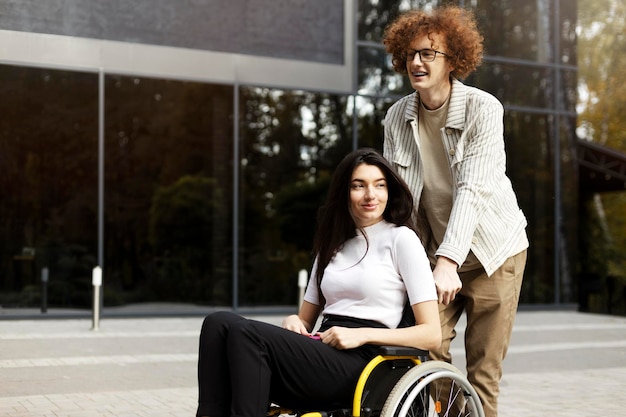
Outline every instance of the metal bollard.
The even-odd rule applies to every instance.
[[[41,310],[42,314],[47,312],[48,297],[48,285],[49,271],[47,267],[43,267],[41,270],[42,293],[41,296]]]
[[[102,283],[102,270],[100,266],[97,266],[93,268],[92,276],[93,292],[93,305],[92,326],[91,330],[95,331],[99,331],[100,311],[100,290]]]
[[[299,298],[298,309],[302,306],[304,295],[308,280],[308,274],[306,270],[302,268],[299,272],[298,276]]]

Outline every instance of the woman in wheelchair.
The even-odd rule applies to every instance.
[[[295,409],[332,409],[350,404],[359,375],[370,359],[377,355],[379,345],[409,346],[427,350],[440,347],[441,337],[436,291],[428,259],[415,231],[413,198],[406,184],[379,153],[371,149],[360,149],[349,154],[341,161],[333,175],[326,202],[320,210],[313,247],[315,260],[302,305],[298,314],[285,317],[282,327],[244,318],[231,312],[215,312],[204,319],[200,337],[198,371],[199,401],[197,416],[215,417],[236,416],[240,417],[265,416],[270,402]],[[415,324],[407,327],[400,326],[406,301],[412,306]],[[323,317],[319,329],[313,334],[320,313]]]

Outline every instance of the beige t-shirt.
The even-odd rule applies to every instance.
[[[435,110],[428,110],[420,102],[418,122],[419,142],[422,163],[424,170],[424,184],[420,204],[426,213],[426,217],[432,233],[432,238],[427,253],[431,263],[436,264],[435,252],[443,240],[451,213],[453,188],[451,169],[443,144],[440,131],[445,125],[449,104],[449,98],[441,107]],[[464,263],[459,270],[460,272],[472,270],[481,267],[480,263],[474,254],[470,251]]]

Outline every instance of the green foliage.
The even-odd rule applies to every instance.
[[[623,69],[626,65],[626,4],[621,0],[579,0],[578,60],[579,74],[579,132],[584,140],[590,140],[626,153],[626,84],[623,80]],[[604,302],[595,305],[595,311],[626,313],[626,303],[622,295],[626,287],[626,190],[615,193],[597,196],[589,212],[593,214],[580,219],[584,222],[581,238],[586,244],[582,246],[581,271],[599,276],[608,292],[603,293]]]
[[[317,210],[324,198],[330,174],[338,162],[351,148],[351,122],[346,111],[347,97],[335,95],[252,87],[245,87],[241,89],[243,109],[241,113],[241,166],[239,231],[239,301],[241,305],[283,305],[297,303],[297,278],[299,269],[310,269],[312,261],[310,257]]]
[[[188,247],[205,247],[212,231],[214,218],[219,216],[223,203],[223,193],[214,179],[205,177],[183,176],[170,186],[158,188],[154,194],[150,211],[150,222],[149,237],[154,249],[159,252],[172,251],[176,252],[183,251]]]
[[[154,194],[149,216],[149,240],[157,258],[155,274],[150,278],[154,280],[152,288],[158,300],[181,301],[195,301],[200,302],[212,298],[212,290],[217,281],[214,273],[217,259],[223,256],[224,247],[216,230],[216,221],[222,221],[224,214],[223,192],[214,179],[194,176],[183,176],[170,186],[158,188]]]
[[[579,106],[582,110],[579,115],[579,126],[587,139],[622,150],[626,150],[626,132],[624,114],[626,114],[626,85],[623,81],[623,69],[626,65],[626,35],[624,31],[626,24],[626,4],[620,0],[584,0],[579,3],[579,26],[578,51],[579,83],[580,89]]]
[[[310,252],[313,240],[315,228],[315,222],[319,208],[324,202],[327,190],[330,182],[330,178],[324,178],[315,183],[299,183],[283,188],[276,198],[275,204],[277,212],[277,223],[280,230],[280,235],[283,241],[289,244],[293,244],[297,250]]]

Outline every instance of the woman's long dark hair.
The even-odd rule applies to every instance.
[[[346,241],[356,236],[357,226],[350,212],[350,190],[353,172],[359,165],[364,164],[376,166],[382,171],[387,182],[388,200],[383,216],[385,221],[401,226],[406,226],[416,231],[413,197],[406,183],[395,171],[386,159],[374,149],[362,148],[349,153],[339,164],[333,174],[325,204],[319,209],[317,227],[313,244],[313,254],[317,259],[316,281],[322,301],[321,282],[324,271],[336,253]]]

